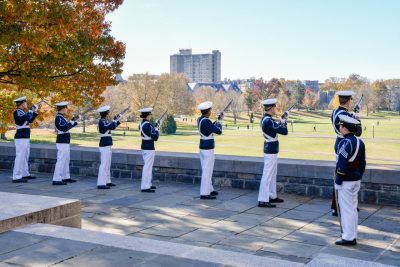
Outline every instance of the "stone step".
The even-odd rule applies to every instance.
[[[32,224],[14,230],[15,232],[68,240],[88,243],[138,252],[149,253],[160,255],[171,256],[176,258],[194,261],[211,263],[220,265],[237,266],[282,266],[295,267],[299,266],[316,267],[345,267],[350,266],[359,267],[390,267],[390,265],[350,258],[326,254],[322,253],[306,264],[262,256],[258,256],[250,254],[196,246],[152,239],[119,235],[54,225],[42,224]]]
[[[55,224],[73,227],[81,227],[81,204],[79,200],[61,198],[36,195],[18,194],[16,193],[0,192],[0,233],[7,231],[11,229],[33,223],[46,223]]]

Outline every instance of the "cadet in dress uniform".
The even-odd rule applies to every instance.
[[[68,183],[72,183],[77,181],[70,178],[69,166],[70,158],[70,135],[69,130],[77,125],[78,117],[74,117],[68,122],[65,116],[67,110],[68,102],[64,101],[56,104],[57,110],[58,112],[55,118],[55,126],[57,134],[56,144],[57,150],[57,160],[53,177],[52,185],[65,185]]]
[[[141,192],[155,193],[156,187],[152,185],[152,171],[155,155],[155,149],[154,142],[158,140],[159,136],[159,132],[158,128],[153,126],[149,121],[151,117],[153,108],[143,108],[138,111],[142,114],[139,116],[143,119],[139,126],[139,130],[141,135],[142,141],[141,146],[144,163],[142,172],[141,187]]]
[[[212,178],[214,163],[215,158],[214,153],[215,144],[214,139],[214,134],[222,135],[222,121],[223,117],[220,115],[217,121],[213,123],[211,121],[209,118],[211,114],[212,102],[204,102],[197,106],[201,112],[202,116],[198,118],[197,123],[199,131],[200,139],[200,143],[199,147],[200,151],[200,159],[202,170],[201,182],[200,191],[200,199],[216,199],[216,195],[218,195],[218,192],[214,190],[212,183]]]
[[[335,154],[337,159],[338,144],[343,140],[343,136],[340,132],[338,122],[339,124],[339,115],[346,115],[352,117],[353,117],[359,121],[359,117],[357,113],[350,114],[349,111],[351,103],[352,97],[355,93],[352,91],[338,91],[336,94],[338,95],[340,104],[338,108],[333,110],[331,117],[331,122],[334,130],[337,136],[334,147]],[[336,200],[335,194],[335,190],[333,188],[332,200],[331,205],[332,215],[334,216],[338,216]]]
[[[16,131],[14,139],[16,150],[16,154],[13,172],[13,183],[26,183],[28,179],[35,179],[35,177],[30,175],[29,170],[28,164],[30,151],[30,128],[29,124],[32,123],[38,114],[36,112],[39,106],[35,105],[27,112],[23,110],[27,108],[27,102],[25,96],[19,98],[14,100],[16,104],[17,108],[13,114]]]
[[[98,128],[101,136],[99,144],[99,148],[101,156],[101,163],[99,169],[97,185],[97,189],[110,189],[110,186],[115,186],[115,184],[111,182],[111,176],[110,172],[112,152],[112,146],[113,144],[111,130],[116,129],[120,122],[121,115],[116,115],[112,121],[107,120],[107,115],[109,114],[110,106],[103,106],[97,110],[100,114],[101,118],[98,124]]]
[[[360,189],[361,180],[365,170],[366,165],[365,154],[365,146],[362,140],[358,138],[353,134],[356,132],[356,126],[360,124],[359,121],[347,115],[338,115],[339,119],[339,131],[343,137],[338,145],[335,184],[335,187],[337,191],[342,231],[342,239],[335,242],[336,245],[356,245],[358,218],[357,205],[358,207],[358,193]]]
[[[270,208],[276,207],[276,205],[270,203],[280,203],[285,202],[277,197],[276,187],[277,165],[277,161],[279,149],[278,134],[284,135],[288,134],[286,119],[285,119],[288,114],[285,114],[284,118],[278,123],[271,117],[276,114],[276,107],[277,99],[273,99],[267,99],[261,102],[264,106],[265,114],[261,122],[261,126],[264,138],[264,166],[263,173],[260,185],[258,200],[258,206]]]

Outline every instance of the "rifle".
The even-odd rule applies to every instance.
[[[364,97],[363,93],[360,98],[355,105],[353,110],[354,110],[355,113],[359,113],[361,109],[362,102]]]
[[[53,108],[53,106],[47,102],[48,101],[44,98],[41,98],[41,100],[35,104],[33,105],[38,107],[43,103],[44,103],[48,105],[49,107]]]
[[[229,108],[233,101],[233,99],[230,100],[230,101],[220,113],[218,116],[218,120],[222,120],[220,119],[224,116],[224,112]]]
[[[156,127],[162,126],[161,125],[162,123],[165,116],[166,116],[168,109],[165,110],[165,111],[156,122]]]
[[[283,113],[281,117],[282,119],[286,119],[288,116],[290,112],[290,111],[294,109],[296,104],[294,104],[290,107],[288,108],[290,109],[288,109]]]

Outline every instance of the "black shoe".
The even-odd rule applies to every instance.
[[[70,178],[67,179],[63,179],[62,181],[66,183],[74,183],[78,181]]]
[[[216,199],[216,196],[208,195],[202,195],[201,194],[200,199],[210,199],[208,200],[212,199]]]
[[[332,210],[331,213],[332,216],[338,217],[338,212],[336,210]]]
[[[97,186],[97,189],[110,189],[110,186],[104,185],[100,185],[102,186]]]
[[[335,245],[349,246],[353,246],[358,244],[357,243],[356,239],[354,239],[351,241],[346,240],[342,239],[338,240],[335,243]]]
[[[53,180],[52,185],[67,185],[67,183],[63,181],[54,181]]]
[[[151,186],[150,189],[156,189],[156,186]]]
[[[213,196],[219,195],[218,194],[218,192],[217,191],[213,191],[209,194]]]
[[[277,205],[272,204],[269,202],[258,202],[258,207],[273,208],[277,207],[275,206]]]
[[[277,198],[271,199],[270,197],[269,201],[270,199],[270,203],[282,203],[285,201],[283,199],[279,199],[277,196]]]
[[[36,179],[36,177],[34,176],[30,176],[32,175],[28,176],[22,177],[22,179],[30,180],[31,179]]]
[[[110,187],[112,186],[116,186],[116,184],[112,183],[107,183],[106,185]]]
[[[27,183],[28,181],[22,178],[18,179],[12,180],[13,183]]]
[[[154,193],[155,191],[155,190],[148,188],[150,189],[142,189],[141,192]]]

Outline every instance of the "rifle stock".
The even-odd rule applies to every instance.
[[[156,122],[156,126],[158,127],[161,126],[162,123],[164,118],[167,113],[168,110],[165,110],[165,111]]]

